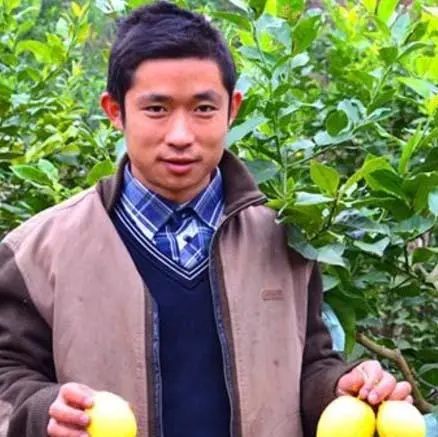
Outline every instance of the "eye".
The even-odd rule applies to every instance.
[[[217,110],[214,106],[210,105],[201,105],[196,108],[198,111],[199,109],[201,113],[207,114]]]
[[[149,106],[145,108],[144,107],[144,111],[150,112],[154,114],[160,114],[167,109],[163,106],[157,105],[151,105],[153,106]]]

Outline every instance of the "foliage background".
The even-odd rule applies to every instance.
[[[399,2],[395,0],[325,1],[283,0],[177,0],[178,4],[202,11],[220,27],[231,46],[240,73],[238,86],[245,94],[244,106],[228,137],[227,146],[245,160],[281,220],[290,226],[290,245],[308,258],[318,260],[323,264],[325,299],[339,316],[347,336],[346,357],[351,360],[371,353],[361,344],[359,332],[386,348],[399,350],[412,369],[423,399],[431,404],[438,404],[438,243],[437,239],[438,187],[438,8],[430,1]],[[133,0],[62,1],[58,0],[0,0],[0,236],[36,213],[95,183],[99,178],[112,173],[123,150],[123,140],[109,126],[98,106],[99,95],[105,87],[106,64],[115,18],[145,1]]]

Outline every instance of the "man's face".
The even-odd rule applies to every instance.
[[[139,65],[134,75],[131,87],[125,97],[125,119],[122,124],[120,109],[116,102],[106,92],[102,97],[102,106],[114,125],[123,131],[133,174],[147,187],[168,199],[180,203],[190,200],[206,187],[210,181],[212,171],[218,165],[223,153],[225,139],[229,125],[236,116],[243,96],[237,91],[233,95],[230,114],[228,114],[229,96],[223,84],[219,68],[216,62],[204,59],[188,58],[145,61]]]

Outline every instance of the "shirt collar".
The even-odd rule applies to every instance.
[[[143,216],[146,220],[142,220],[150,229],[154,234],[165,225],[171,216],[177,214],[183,210],[193,210],[196,214],[206,225],[215,230],[218,225],[223,212],[224,206],[223,179],[219,168],[215,169],[212,179],[207,187],[202,190],[195,198],[183,204],[178,204],[168,200],[150,190],[141,183],[138,179],[134,177],[127,162],[124,171],[124,178],[122,194],[123,201],[128,203],[135,214]]]

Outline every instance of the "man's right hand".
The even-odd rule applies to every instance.
[[[51,405],[49,409],[49,414],[50,418],[47,430],[49,437],[89,437],[85,429],[89,423],[89,418],[84,410],[92,406],[95,391],[85,385],[74,383],[68,383],[61,386],[59,393],[56,399]]]

